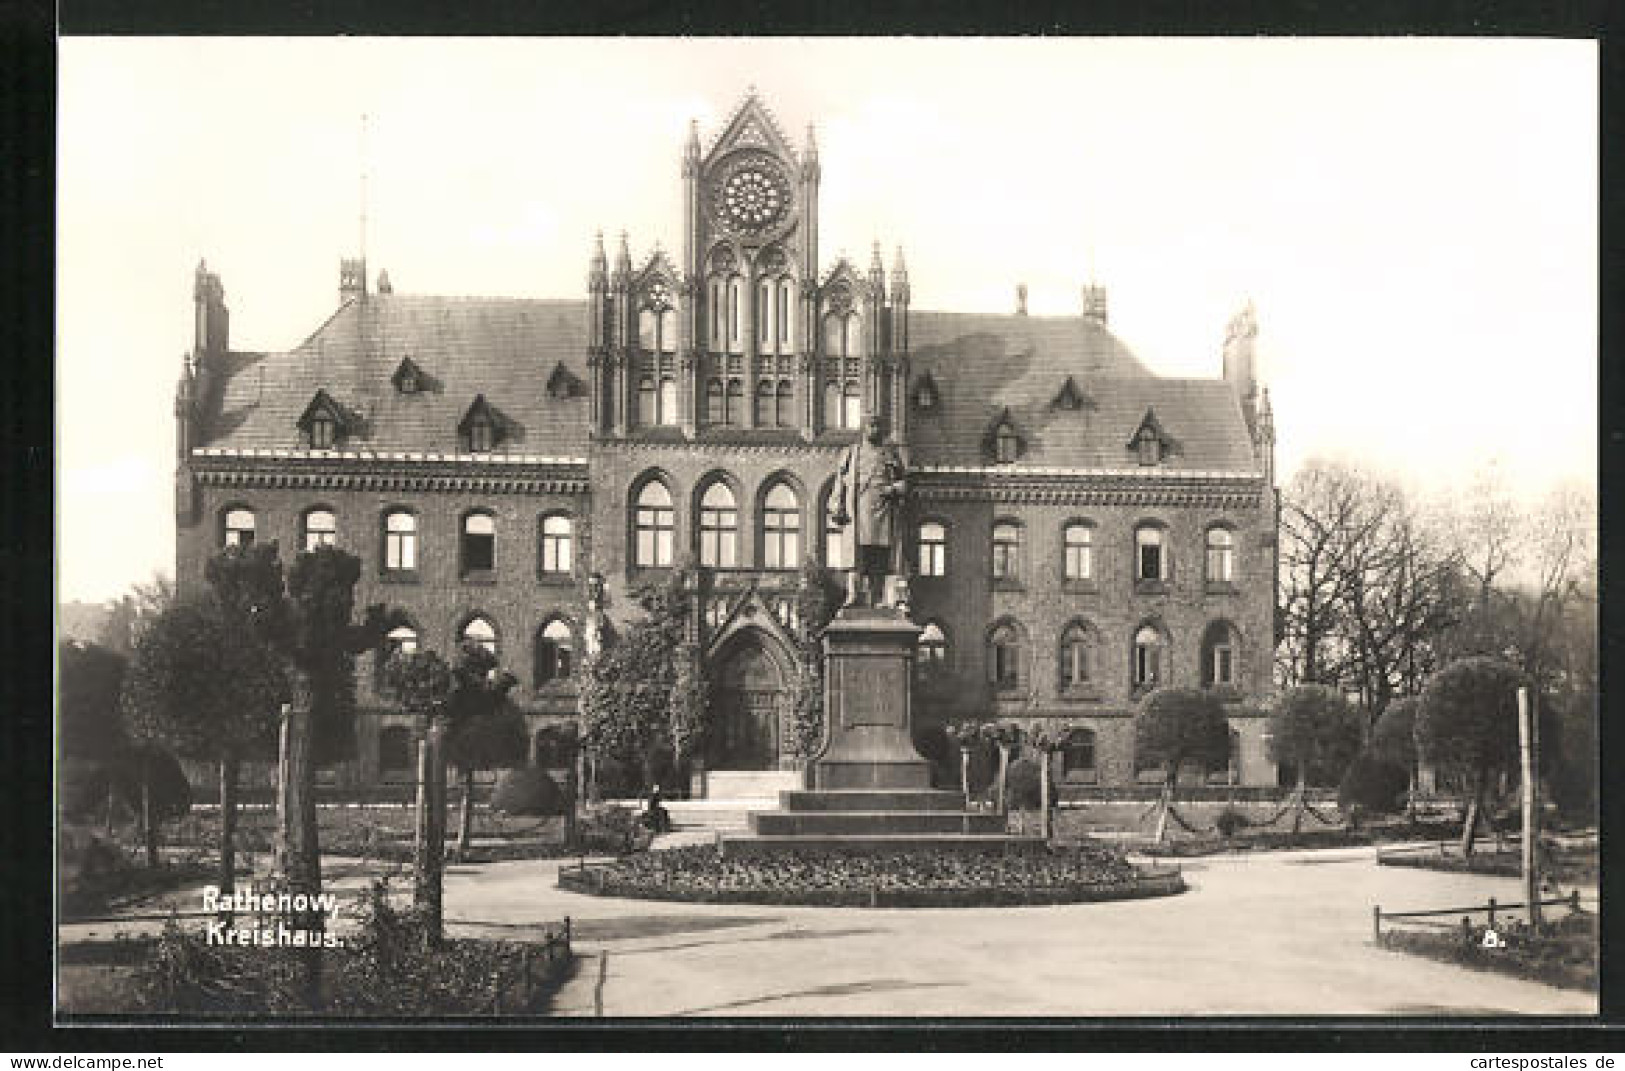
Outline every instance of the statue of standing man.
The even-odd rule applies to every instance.
[[[874,414],[868,419],[864,438],[848,449],[840,471],[836,495],[838,507],[833,519],[839,525],[851,524],[854,555],[846,605],[877,605],[884,594],[886,576],[903,574],[901,532],[903,508],[907,492],[906,470],[896,447],[884,442],[881,418]]]

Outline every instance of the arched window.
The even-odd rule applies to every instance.
[[[1063,631],[1060,650],[1060,682],[1063,690],[1076,689],[1086,687],[1092,679],[1094,658],[1094,636],[1092,631],[1085,623],[1073,622]]]
[[[710,285],[710,301],[711,317],[710,348],[717,353],[726,349],[727,331],[727,287],[726,280],[722,278],[713,278]]]
[[[932,577],[945,575],[946,552],[946,531],[943,524],[936,522],[925,522],[920,525],[918,531],[918,545],[917,566],[919,575]]]
[[[1065,527],[1063,536],[1064,546],[1064,577],[1070,580],[1093,580],[1093,530],[1089,525],[1081,523],[1072,523]]]
[[[728,289],[728,353],[742,353],[743,334],[742,336],[744,293],[744,285],[741,279],[734,277],[729,280]]]
[[[776,391],[775,424],[780,427],[793,427],[797,423],[794,412],[794,394],[792,381],[788,379],[780,379],[777,385]]]
[[[783,354],[792,352],[794,343],[793,334],[795,302],[793,280],[784,278],[779,281],[777,288],[777,329],[778,352]]]
[[[634,525],[635,565],[642,567],[666,567],[672,564],[675,519],[670,492],[662,482],[652,479],[639,490],[634,509]]]
[[[1142,525],[1135,530],[1136,558],[1136,579],[1143,581],[1161,581],[1167,578],[1169,564],[1165,546],[1165,535],[1163,529],[1154,525]]]
[[[800,534],[801,522],[799,501],[793,489],[787,484],[781,482],[774,485],[765,496],[762,515],[763,567],[771,569],[792,569],[800,564]]]
[[[853,562],[850,523],[843,525],[836,523],[836,515],[841,504],[833,490],[828,497],[824,513],[825,521],[825,564],[828,568],[843,570],[852,568]]]
[[[856,429],[862,427],[862,408],[860,392],[857,383],[849,381],[845,386],[842,393],[843,409],[842,426],[849,429]]]
[[[700,565],[713,568],[731,568],[737,565],[737,552],[739,521],[735,496],[726,483],[719,480],[712,483],[705,491],[700,504]]]
[[[1234,535],[1228,528],[1214,527],[1208,530],[1206,542],[1206,570],[1208,583],[1230,583],[1234,581]]]
[[[654,309],[646,307],[639,312],[639,340],[642,347],[647,351],[654,351],[657,347],[658,314]]]
[[[723,424],[726,418],[725,399],[723,383],[720,378],[713,378],[708,381],[706,389],[707,407],[707,423],[715,425]]]
[[[553,682],[567,680],[572,676],[574,665],[574,635],[568,624],[561,619],[555,618],[548,622],[539,630],[536,638],[534,656],[534,686],[539,689]]]
[[[843,355],[848,356],[856,356],[862,353],[861,330],[861,318],[854,313],[845,317],[844,326]]]
[[[494,656],[498,653],[497,633],[493,624],[483,616],[475,616],[465,624],[460,635],[460,642],[465,645],[473,645],[481,647]]]
[[[928,621],[919,635],[916,666],[918,675],[923,681],[938,677],[945,671],[948,651],[947,637],[938,623]]]
[[[1020,687],[1022,646],[1020,634],[1014,625],[1004,621],[994,628],[989,637],[989,656],[988,665],[990,681],[998,691],[1014,691]]]
[[[1093,730],[1085,727],[1078,727],[1073,729],[1067,738],[1062,750],[1062,761],[1063,777],[1074,780],[1093,781],[1096,775],[1096,737]]]
[[[239,507],[226,510],[223,521],[223,545],[227,547],[249,547],[255,542],[256,520],[255,514],[251,509]]]
[[[739,379],[730,379],[727,384],[726,395],[726,408],[724,418],[725,423],[732,426],[741,426],[743,421],[744,387]]]
[[[639,425],[646,427],[655,425],[658,421],[657,403],[658,399],[654,376],[644,374],[639,381],[637,418]]]
[[[415,515],[402,509],[386,513],[384,521],[384,568],[386,572],[408,572],[416,569],[417,549],[417,520]]]
[[[555,576],[568,575],[573,571],[573,518],[562,514],[552,514],[543,518],[541,530],[541,573]]]
[[[841,314],[832,313],[825,317],[825,355],[832,357],[847,357],[846,342],[845,319]]]
[[[380,776],[387,780],[396,781],[411,778],[415,766],[412,750],[412,735],[408,728],[396,725],[383,728],[379,736],[378,764]]]
[[[669,376],[661,379],[659,384],[658,417],[659,423],[666,426],[676,426],[679,421],[679,408],[677,382]]]
[[[319,508],[307,511],[304,516],[302,545],[305,551],[315,551],[318,547],[336,545],[336,516],[332,511]]]
[[[381,693],[386,690],[387,678],[387,668],[391,660],[398,655],[410,655],[418,650],[419,642],[417,630],[409,625],[400,625],[387,633],[374,654],[374,690]]]
[[[1134,688],[1149,688],[1158,686],[1163,680],[1164,637],[1154,626],[1144,625],[1137,630],[1134,637],[1133,660],[1131,676]]]
[[[462,576],[490,573],[494,568],[495,546],[495,521],[491,514],[483,512],[473,512],[463,518],[460,545],[460,560]]]
[[[775,389],[772,379],[761,379],[758,384],[756,395],[755,421],[758,428],[772,427],[775,422]]]
[[[1009,522],[999,522],[994,525],[992,536],[992,574],[994,579],[1013,581],[1020,579],[1020,554],[1021,530],[1019,525]]]
[[[757,283],[754,321],[758,345],[763,352],[772,352],[776,336],[773,324],[774,307],[772,282],[767,279],[762,279]]]
[[[677,350],[678,320],[676,310],[668,308],[660,314],[659,331],[659,350],[664,353],[673,353]]]
[[[1201,649],[1201,679],[1204,687],[1223,687],[1235,685],[1237,677],[1236,651],[1237,647],[1234,629],[1226,622],[1216,621],[1209,624],[1204,631]]]

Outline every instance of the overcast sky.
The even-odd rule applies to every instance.
[[[711,136],[753,83],[795,143],[816,123],[823,165],[820,248],[827,264],[844,250],[865,260],[872,240],[906,248],[916,309],[1008,311],[1025,282],[1032,313],[1074,314],[1090,274],[1108,288],[1112,329],[1161,375],[1218,375],[1225,322],[1250,297],[1257,306],[1264,374],[1276,405],[1282,482],[1309,456],[1342,456],[1439,490],[1464,483],[1491,458],[1530,493],[1557,479],[1594,480],[1596,419],[1596,50],[1589,42],[1193,40],[255,40],[65,38],[61,44],[59,223],[59,582],[62,598],[104,599],[172,564],[173,386],[191,337],[191,274],[200,257],[223,276],[236,349],[291,349],[336,307],[338,259],[358,249],[361,158],[367,158],[370,269],[387,268],[398,293],[581,297],[592,232],[628,230],[639,260],[657,241],[680,248],[679,154],[689,117]]]

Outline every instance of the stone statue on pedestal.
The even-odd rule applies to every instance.
[[[897,447],[884,442],[882,420],[877,414],[868,419],[864,438],[848,449],[840,470],[835,498],[837,505],[833,518],[835,524],[852,527],[854,559],[845,606],[877,606],[884,596],[886,577],[904,575],[901,532],[903,509],[907,493],[906,470]]]

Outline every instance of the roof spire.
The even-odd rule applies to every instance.
[[[869,276],[870,282],[877,284],[883,288],[885,281],[885,274],[882,261],[881,245],[878,240],[873,242]]]
[[[607,283],[608,271],[607,259],[603,241],[602,230],[595,231],[593,252],[590,259],[589,270],[589,288]]]
[[[690,119],[688,136],[685,145],[685,160],[699,160],[701,153],[699,131],[697,119]]]
[[[620,234],[619,245],[615,261],[615,268],[614,275],[617,280],[629,279],[631,274],[631,258],[629,250],[627,231],[623,230]]]
[[[898,245],[895,251],[894,264],[892,270],[892,281],[894,296],[907,300],[910,291],[908,275],[902,247]]]
[[[807,160],[811,161],[818,159],[818,149],[814,124],[808,122],[806,130],[806,137],[804,154]]]

